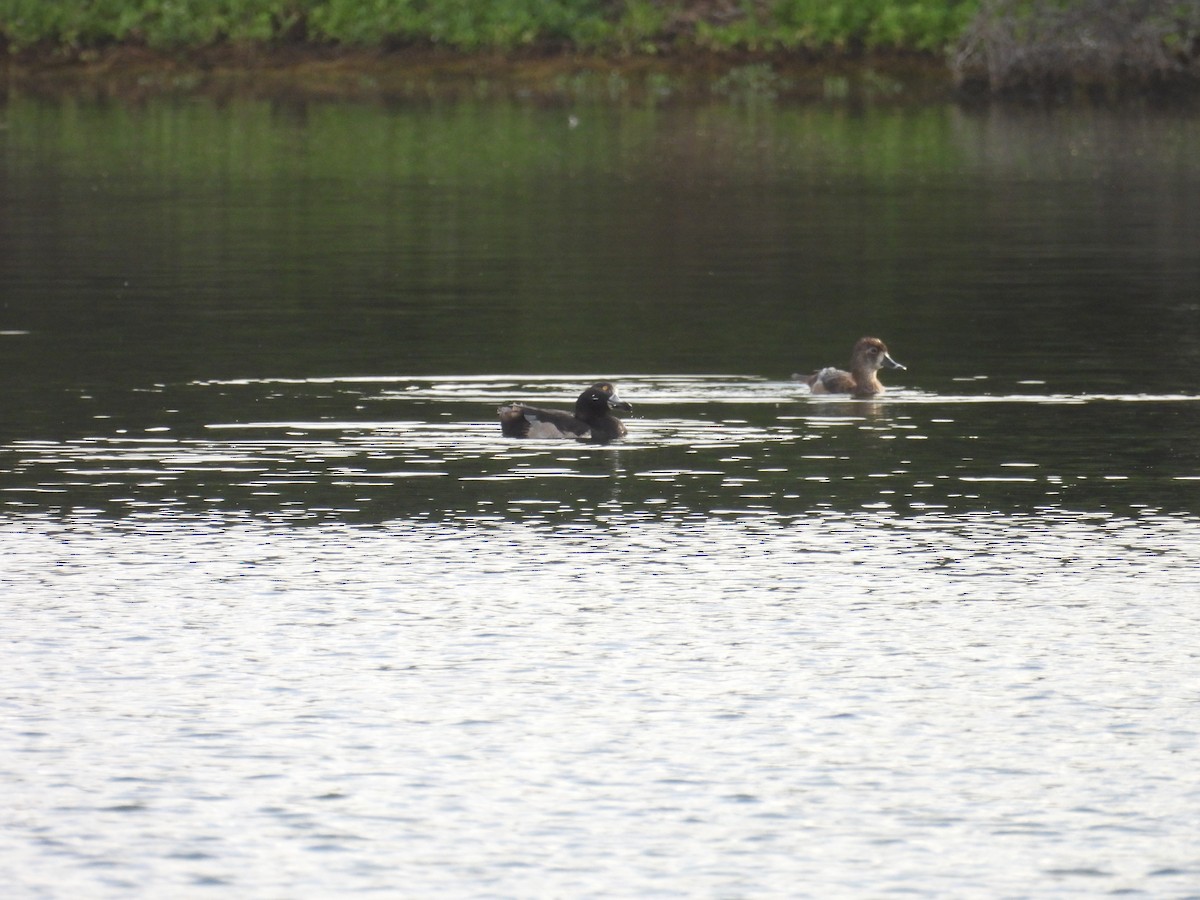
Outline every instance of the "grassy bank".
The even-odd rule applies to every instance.
[[[880,59],[919,59],[978,92],[1069,96],[1081,89],[1109,94],[1200,86],[1200,0],[721,0],[52,0],[0,0],[0,46],[25,69],[102,60],[102,68],[172,64],[185,57],[201,70],[270,65],[297,60],[367,60],[370,80],[391,78],[374,68],[380,58],[413,72],[428,71],[431,59],[444,71],[468,62],[496,77],[496,60],[517,61],[526,73],[529,61],[553,58],[627,69],[645,64],[691,69],[720,80],[730,75],[729,59],[781,96],[798,65],[855,63],[874,71]],[[844,73],[817,73],[825,93]]]
[[[654,54],[673,50],[816,51],[881,48],[941,52],[956,39],[979,6],[979,0],[857,0],[841,3],[824,0],[457,0],[52,0],[0,0],[0,34],[11,48],[52,47],[73,51],[119,43],[135,43],[158,49],[196,48],[226,43],[272,46],[297,43],[386,48],[421,45],[471,52],[528,49],[568,49],[588,53]]]

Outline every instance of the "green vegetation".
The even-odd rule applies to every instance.
[[[48,45],[75,50],[118,44],[138,44],[160,49],[207,47],[222,44],[275,45],[309,43],[359,47],[436,46],[462,51],[534,49],[572,49],[587,52],[642,54],[678,50],[754,51],[879,49],[941,52],[956,39],[979,6],[977,0],[673,0],[262,0],[0,0],[0,38],[13,48]]]
[[[986,0],[964,33],[951,63],[960,81],[981,83],[994,92],[1046,93],[1079,87],[1151,87],[1200,81],[1200,0]]]
[[[775,3],[754,5],[747,15],[725,24],[712,25],[702,21],[696,25],[696,41],[703,45],[736,49],[819,49],[878,48],[940,52],[959,35],[978,7],[976,0],[945,0],[941,2],[893,2],[886,0],[858,0],[854,2],[832,2],[828,0],[779,0]]]
[[[434,55],[473,61],[546,58],[637,61],[721,57],[741,68],[718,77],[717,94],[770,97],[794,94],[792,83],[778,69],[778,60],[838,62],[867,56],[944,61],[962,85],[1002,93],[1059,93],[1079,88],[1200,86],[1200,0],[0,0],[0,50],[29,59],[90,59],[111,48],[147,48],[158,53],[232,51],[243,61],[294,50],[363,55],[408,48],[436,51]],[[825,96],[848,90],[845,72],[826,73]],[[884,83],[869,87],[876,94],[892,90]]]

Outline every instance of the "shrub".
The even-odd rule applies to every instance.
[[[1043,90],[1072,85],[1111,85],[1119,82],[1148,84],[1200,77],[1200,0],[985,0],[976,17],[969,23],[952,59],[952,67],[960,83],[982,83],[993,91]]]
[[[942,50],[955,36],[979,0],[0,0],[0,37],[14,45],[52,43],[76,48],[130,40],[161,47],[203,46],[223,41],[265,43],[303,36],[316,41],[371,46],[421,41],[465,50],[506,49],[539,44],[576,46],[582,49],[636,53],[654,52],[667,45],[753,50],[804,48],[821,50],[866,47]]]

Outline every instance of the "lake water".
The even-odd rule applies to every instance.
[[[1200,897],[1200,590],[1200,116],[1146,111],[966,111],[950,106],[333,103],[191,100],[95,103],[10,97],[0,109],[0,381],[0,577],[6,632],[0,678],[0,876],[10,897],[653,896]],[[494,408],[514,398],[562,407],[600,375],[634,405],[627,441],[607,446],[502,439]],[[877,333],[905,365],[876,402],[811,397],[790,375],[847,359],[852,341]]]

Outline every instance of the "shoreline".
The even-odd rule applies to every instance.
[[[510,53],[464,53],[420,46],[387,50],[304,44],[272,47],[226,45],[168,53],[131,44],[65,53],[59,48],[22,50],[0,61],[0,90],[9,96],[82,97],[134,100],[176,96],[197,96],[360,101],[506,99],[553,103],[622,102],[657,104],[719,100],[733,101],[946,102],[959,93],[951,71],[941,55],[916,52],[745,53],[700,51],[611,56],[551,50]]]
[[[1134,104],[1194,108],[1200,103],[1200,83],[1189,76],[1150,83],[1085,73],[1020,86],[1017,90],[992,91],[984,79],[958,77],[942,53],[891,50],[759,51],[669,50],[657,53],[606,54],[554,48],[535,48],[512,52],[458,51],[424,45],[385,49],[306,43],[267,45],[224,43],[198,49],[160,50],[120,42],[101,48],[65,50],[58,46],[32,47],[0,56],[0,104],[22,96],[132,101],[189,97],[373,102],[497,100],[558,104],[591,103],[654,105],[714,102],[755,103],[766,102],[915,105],[933,103],[985,104],[998,102],[1045,106]]]

